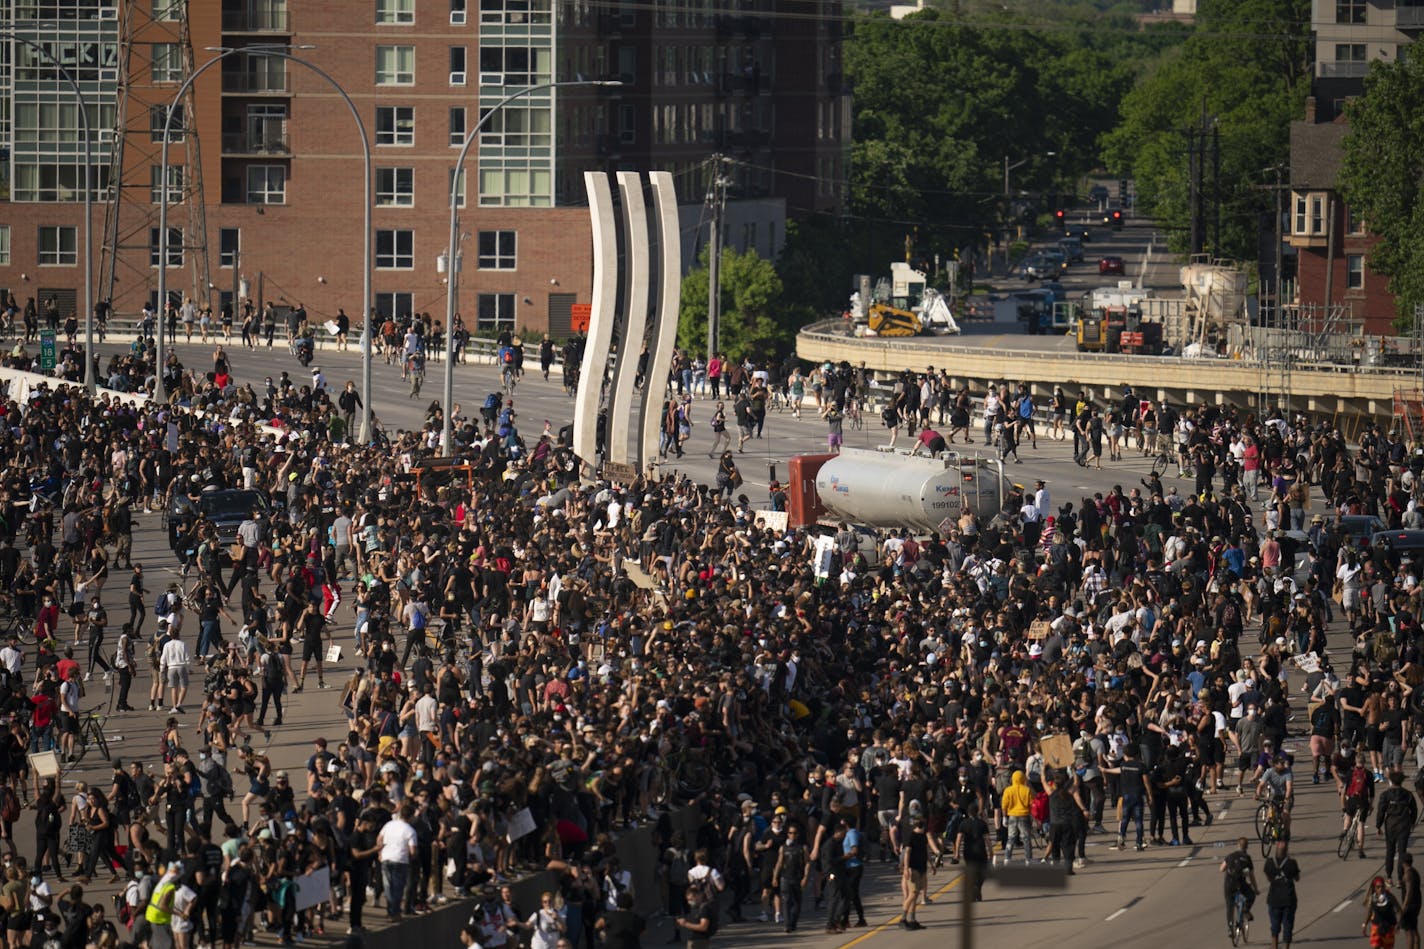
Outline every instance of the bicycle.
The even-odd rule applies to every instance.
[[[97,745],[103,757],[107,761],[112,760],[107,739],[104,734],[104,727],[107,722],[107,715],[102,715],[97,707],[81,715],[78,736],[75,761],[82,760],[91,742]]]
[[[1284,816],[1275,801],[1261,803],[1256,812],[1255,822],[1256,832],[1261,843],[1262,857],[1268,857],[1276,843],[1288,839]]]
[[[1356,849],[1358,840],[1361,839],[1361,829],[1364,822],[1364,816],[1357,810],[1351,817],[1349,822],[1341,834],[1337,846],[1337,856],[1342,860],[1347,860],[1352,851]]]
[[[1233,946],[1237,946],[1247,942],[1249,935],[1249,921],[1246,911],[1246,896],[1238,889],[1233,900],[1233,909],[1229,929]]]
[[[1164,447],[1155,453],[1151,470],[1152,474],[1160,478],[1165,475],[1172,461],[1172,454]]]

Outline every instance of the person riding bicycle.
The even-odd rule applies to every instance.
[[[1222,861],[1219,868],[1224,875],[1224,892],[1229,935],[1234,921],[1234,911],[1235,899],[1239,892],[1245,899],[1245,916],[1248,921],[1254,918],[1251,912],[1258,890],[1253,861],[1249,853],[1249,841],[1245,836],[1238,838],[1238,849],[1227,855]]]
[[[1342,802],[1342,833],[1348,830],[1353,819],[1358,815],[1360,819],[1356,827],[1356,846],[1361,860],[1366,858],[1364,846],[1365,829],[1375,794],[1375,782],[1372,773],[1365,763],[1365,755],[1360,751],[1354,757],[1354,764],[1345,783],[1345,789]]]
[[[1293,803],[1293,775],[1287,757],[1279,753],[1273,758],[1271,766],[1260,778],[1255,796],[1257,800],[1265,799],[1269,800],[1276,815],[1280,818],[1282,829],[1282,839],[1289,839],[1290,810]]]

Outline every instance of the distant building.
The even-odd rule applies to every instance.
[[[1384,278],[1370,270],[1367,257],[1377,239],[1368,233],[1368,223],[1352,212],[1339,195],[1338,178],[1348,126],[1345,116],[1346,103],[1363,92],[1363,80],[1373,62],[1394,62],[1424,28],[1424,0],[1312,0],[1312,24],[1315,41],[1315,72],[1304,118],[1291,124],[1289,193],[1285,240],[1298,254],[1294,302],[1321,313],[1343,306],[1350,322],[1358,325],[1366,335],[1394,333],[1395,303]]]
[[[582,0],[8,0],[0,5],[0,28],[39,43],[79,78],[94,128],[96,300],[111,295],[119,313],[134,313],[157,296],[161,129],[179,85],[215,56],[208,50],[279,44],[324,70],[352,97],[374,157],[375,307],[380,313],[444,312],[445,288],[436,261],[447,245],[451,172],[463,137],[510,92],[556,80],[618,79],[621,88],[565,87],[533,93],[494,112],[469,155],[461,180],[463,261],[458,303],[466,324],[488,332],[508,326],[566,334],[575,305],[589,301],[592,261],[583,171],[668,170],[675,174],[684,225],[695,246],[714,153],[730,158],[726,246],[774,256],[784,240],[786,217],[841,209],[849,157],[849,97],[841,62],[842,0],[743,0],[733,13],[719,1],[591,4]],[[175,111],[170,151],[167,281],[171,294],[212,305],[304,303],[316,315],[360,312],[362,166],[357,127],[339,94],[314,71],[255,50],[230,55],[198,77]],[[77,309],[82,277],[82,197],[85,161],[74,97],[60,70],[15,41],[0,40],[0,293],[59,300],[62,310]]]

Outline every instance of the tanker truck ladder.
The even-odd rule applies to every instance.
[[[1394,415],[1402,420],[1410,443],[1414,443],[1424,439],[1424,392],[1419,388],[1395,388],[1394,393]]]

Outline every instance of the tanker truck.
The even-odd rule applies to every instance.
[[[827,521],[841,521],[879,529],[906,529],[917,534],[943,530],[962,515],[965,506],[985,521],[998,514],[1015,487],[1005,475],[999,460],[945,451],[932,456],[910,454],[908,450],[844,448],[839,454],[796,455],[789,460],[789,526],[800,527]]]

